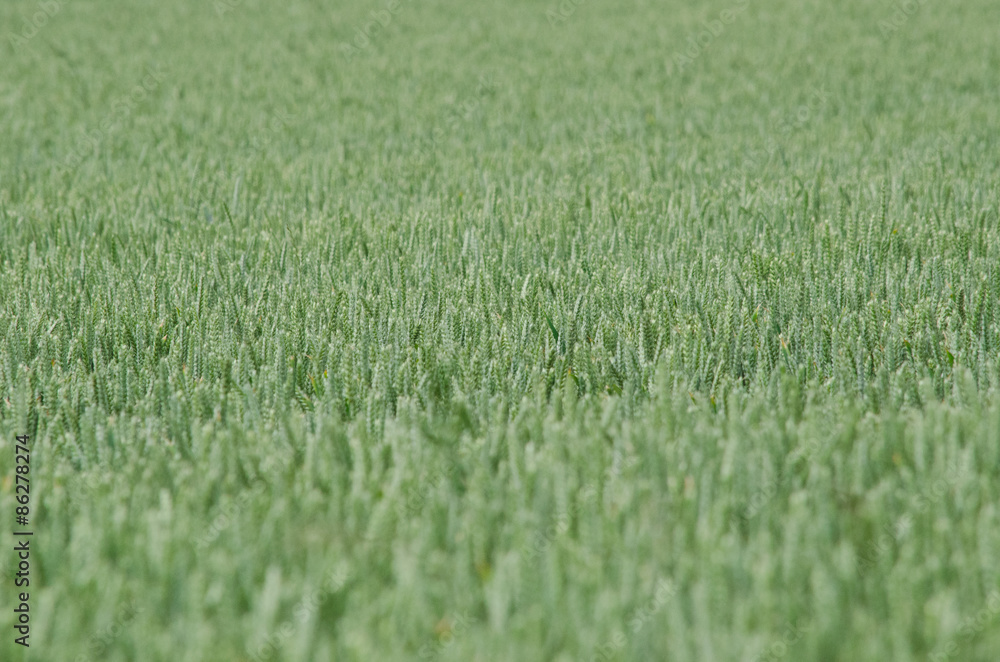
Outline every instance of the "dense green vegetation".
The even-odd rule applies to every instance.
[[[3,553],[2,660],[996,660],[1000,651],[1000,277],[1000,4],[979,0],[959,4],[786,1],[501,3],[256,1],[2,3],[0,8],[0,539],[13,548],[15,434],[31,435],[31,649],[13,644],[16,555]]]

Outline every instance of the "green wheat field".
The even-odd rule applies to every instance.
[[[1000,2],[911,0],[513,1],[8,0],[0,4],[0,653],[2,661],[531,661],[996,661],[1000,647]],[[32,531],[27,572],[19,556],[17,531]],[[29,459],[16,460],[17,435],[28,435]]]

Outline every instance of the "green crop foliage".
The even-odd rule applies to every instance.
[[[1000,46],[1000,4],[978,0],[963,3],[759,0],[703,3],[576,0],[549,2],[180,0],[173,2],[30,1],[0,3],[0,544],[14,547],[15,434],[31,435],[31,649],[14,644],[15,554],[0,553],[2,660],[681,660],[995,660],[1000,658]]]

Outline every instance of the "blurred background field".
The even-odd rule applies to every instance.
[[[32,435],[32,648],[14,645],[12,609],[0,610],[2,660],[997,660],[1000,648],[1000,176],[1000,6],[992,2],[606,2],[305,1],[16,2],[0,4],[0,542],[12,549],[14,435]],[[4,604],[14,597],[14,553],[0,554]]]

